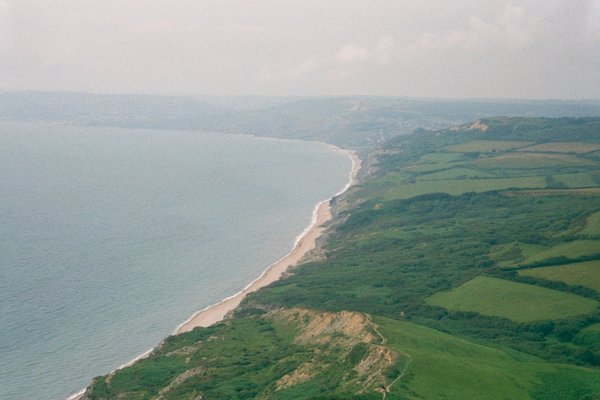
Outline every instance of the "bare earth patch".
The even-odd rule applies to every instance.
[[[367,346],[365,353],[353,368],[357,375],[345,378],[341,385],[354,388],[358,394],[370,391],[377,391],[386,386],[387,381],[385,373],[399,358],[398,354],[380,344],[384,340],[377,331],[375,326],[366,315],[360,313],[344,311],[339,313],[319,312],[304,309],[294,308],[277,310],[270,313],[265,317],[297,326],[298,332],[295,341],[305,345],[318,345],[319,350],[312,361],[303,363],[293,371],[280,378],[276,383],[277,391],[302,382],[306,382],[330,366],[323,362],[323,355],[334,349],[343,349],[341,356],[347,357],[354,346],[361,343]]]
[[[479,130],[483,132],[486,132],[489,128],[489,126],[485,124],[481,123],[481,121],[479,120],[477,120],[466,130],[470,131],[475,130]]]

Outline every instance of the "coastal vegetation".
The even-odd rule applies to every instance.
[[[84,396],[89,399],[198,399],[243,398],[312,399],[358,398],[411,399],[591,399],[600,397],[600,233],[597,226],[600,213],[600,161],[595,150],[600,144],[600,119],[490,118],[452,128],[395,137],[369,150],[361,182],[336,202],[336,217],[329,228],[318,256],[292,270],[287,277],[248,296],[230,320],[169,338],[147,358],[107,376],[96,378]]]
[[[379,399],[383,390],[396,378],[407,361],[403,355],[380,345],[384,341],[372,322],[363,314],[347,312],[336,314],[324,313],[292,308],[244,318],[237,318],[206,328],[168,338],[150,357],[118,372],[107,379],[97,378],[86,396],[90,399],[122,398],[133,399],[191,399],[204,398],[227,399],[264,399],[276,397],[280,399],[317,398],[322,395],[331,398]]]
[[[519,322],[529,322],[545,320],[562,319],[583,314],[594,312],[598,305],[597,301],[572,294],[533,285],[489,277],[479,276],[448,292],[439,292],[425,299],[427,304],[439,306],[452,311],[476,312],[482,315],[502,317]]]
[[[520,270],[519,275],[524,276],[528,276],[546,280],[563,282],[569,285],[577,285],[593,289],[600,293],[600,275],[598,272],[600,268],[600,260],[595,260],[586,262],[562,265],[546,267]]]

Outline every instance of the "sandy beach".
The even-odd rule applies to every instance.
[[[225,299],[198,312],[176,328],[174,335],[190,331],[196,327],[207,327],[223,320],[229,312],[233,311],[247,295],[280,279],[287,269],[300,263],[305,255],[316,247],[316,242],[325,229],[324,224],[331,219],[331,200],[343,193],[356,182],[356,178],[361,166],[361,161],[355,152],[327,144],[336,150],[345,154],[352,159],[352,168],[348,182],[344,188],[331,198],[318,203],[314,210],[311,223],[297,240],[292,250],[286,255],[271,265],[255,280],[239,292]],[[151,353],[151,349],[118,368],[115,371],[133,364],[137,361],[146,357]],[[67,400],[79,400],[84,396],[85,389],[67,398]]]
[[[320,202],[317,208],[317,221],[298,242],[290,253],[269,267],[260,277],[239,293],[201,311],[196,314],[190,319],[184,323],[176,330],[176,334],[189,331],[196,327],[206,327],[223,320],[227,313],[235,309],[248,294],[253,292],[278,280],[288,268],[298,263],[306,253],[315,248],[316,240],[322,233],[323,229],[322,224],[330,219],[331,215],[329,201]]]
[[[331,219],[331,198],[318,203],[314,212],[312,223],[298,240],[292,250],[285,256],[267,268],[263,274],[241,291],[229,297],[214,305],[208,307],[195,314],[176,329],[174,333],[178,334],[190,331],[196,327],[206,327],[223,320],[227,314],[235,309],[247,295],[280,279],[287,269],[298,264],[306,254],[316,247],[316,241],[321,235],[325,229],[324,224]],[[352,160],[352,168],[348,184],[338,193],[334,197],[340,195],[355,183],[357,174],[361,166],[361,161],[354,151],[344,150],[332,146],[338,151],[346,153]]]

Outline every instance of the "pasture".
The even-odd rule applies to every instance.
[[[570,188],[578,188],[593,187],[597,185],[594,172],[582,172],[580,173],[562,174],[554,175],[552,178],[557,182],[565,187]]]
[[[519,322],[528,322],[555,319],[561,319],[588,313],[596,310],[598,303],[594,300],[571,294],[532,285],[494,278],[479,276],[450,291],[436,293],[425,300],[428,304],[442,307],[452,311],[476,312],[483,315],[507,318]]]
[[[600,351],[600,322],[586,327],[583,329],[575,336],[574,341],[580,345],[587,346],[591,349],[595,351]]]
[[[600,150],[600,144],[587,143],[583,142],[549,142],[530,146],[521,150],[531,152],[541,152],[564,153],[573,153],[582,154],[589,153]]]
[[[495,348],[480,345],[461,338],[411,323],[376,317],[372,318],[387,341],[386,345],[401,354],[408,362],[399,381],[392,386],[389,399],[486,399],[490,400],[521,399],[554,400],[572,398],[600,391],[600,375],[594,370],[562,364],[543,362],[535,357],[499,346]],[[555,397],[556,391],[555,383],[560,380],[560,395],[567,397]]]
[[[445,180],[461,179],[470,178],[485,178],[496,177],[491,173],[479,170],[467,168],[451,168],[444,170],[421,175],[417,177],[417,181]]]
[[[577,166],[592,166],[597,165],[593,161],[579,158],[575,156],[562,154],[532,153],[524,153],[510,153],[495,157],[482,158],[472,162],[478,167],[488,169],[521,169],[544,168],[566,167]]]
[[[476,152],[482,153],[503,151],[517,149],[531,144],[534,142],[518,141],[506,141],[484,140],[474,140],[465,143],[447,147],[445,151],[452,152],[459,152],[463,153]]]
[[[555,189],[533,190],[525,190],[509,192],[504,193],[505,195],[512,196],[532,196],[536,197],[547,196],[560,196],[577,195],[581,196],[590,195],[595,195],[600,194],[600,188],[596,187],[592,188],[587,188],[565,189]]]
[[[526,259],[546,249],[547,248],[541,245],[536,245],[517,242],[495,245],[488,254],[490,258],[497,262],[498,265],[502,267],[513,267],[521,263]]]
[[[523,264],[531,264],[551,259],[562,257],[572,259],[595,255],[600,253],[600,240],[577,240],[573,241],[569,241],[561,243],[539,252],[528,257],[523,261]]]
[[[451,162],[458,161],[463,159],[463,155],[459,153],[436,152],[434,153],[430,153],[424,154],[420,157],[419,161],[423,164],[438,163],[446,163]]]
[[[383,198],[386,200],[400,199],[404,199],[429,193],[435,193],[439,192],[446,193],[453,195],[458,195],[469,192],[482,192],[496,190],[502,190],[512,188],[544,188],[546,184],[544,177],[522,177],[520,178],[501,178],[479,179],[461,179],[430,181],[426,181],[411,183],[403,183],[396,186],[390,187],[386,190]]]
[[[587,235],[600,235],[600,211],[593,214],[587,218],[585,228],[578,232],[578,234]]]
[[[570,285],[577,285],[590,288],[600,292],[600,260],[569,264],[565,265],[536,268],[521,270],[517,273],[521,276],[529,276],[547,280],[564,282]]]
[[[401,169],[404,171],[415,173],[424,173],[443,170],[446,169],[462,165],[463,163],[459,161],[455,162],[440,163],[426,164],[420,164],[410,165]]]

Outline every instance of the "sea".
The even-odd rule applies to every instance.
[[[0,121],[0,399],[62,400],[84,388],[95,376],[106,374],[155,346],[193,313],[241,290],[274,262],[289,252],[298,236],[310,224],[315,204],[338,193],[348,182],[351,165],[349,156],[325,144],[203,132],[77,127],[39,122],[23,123]]]

